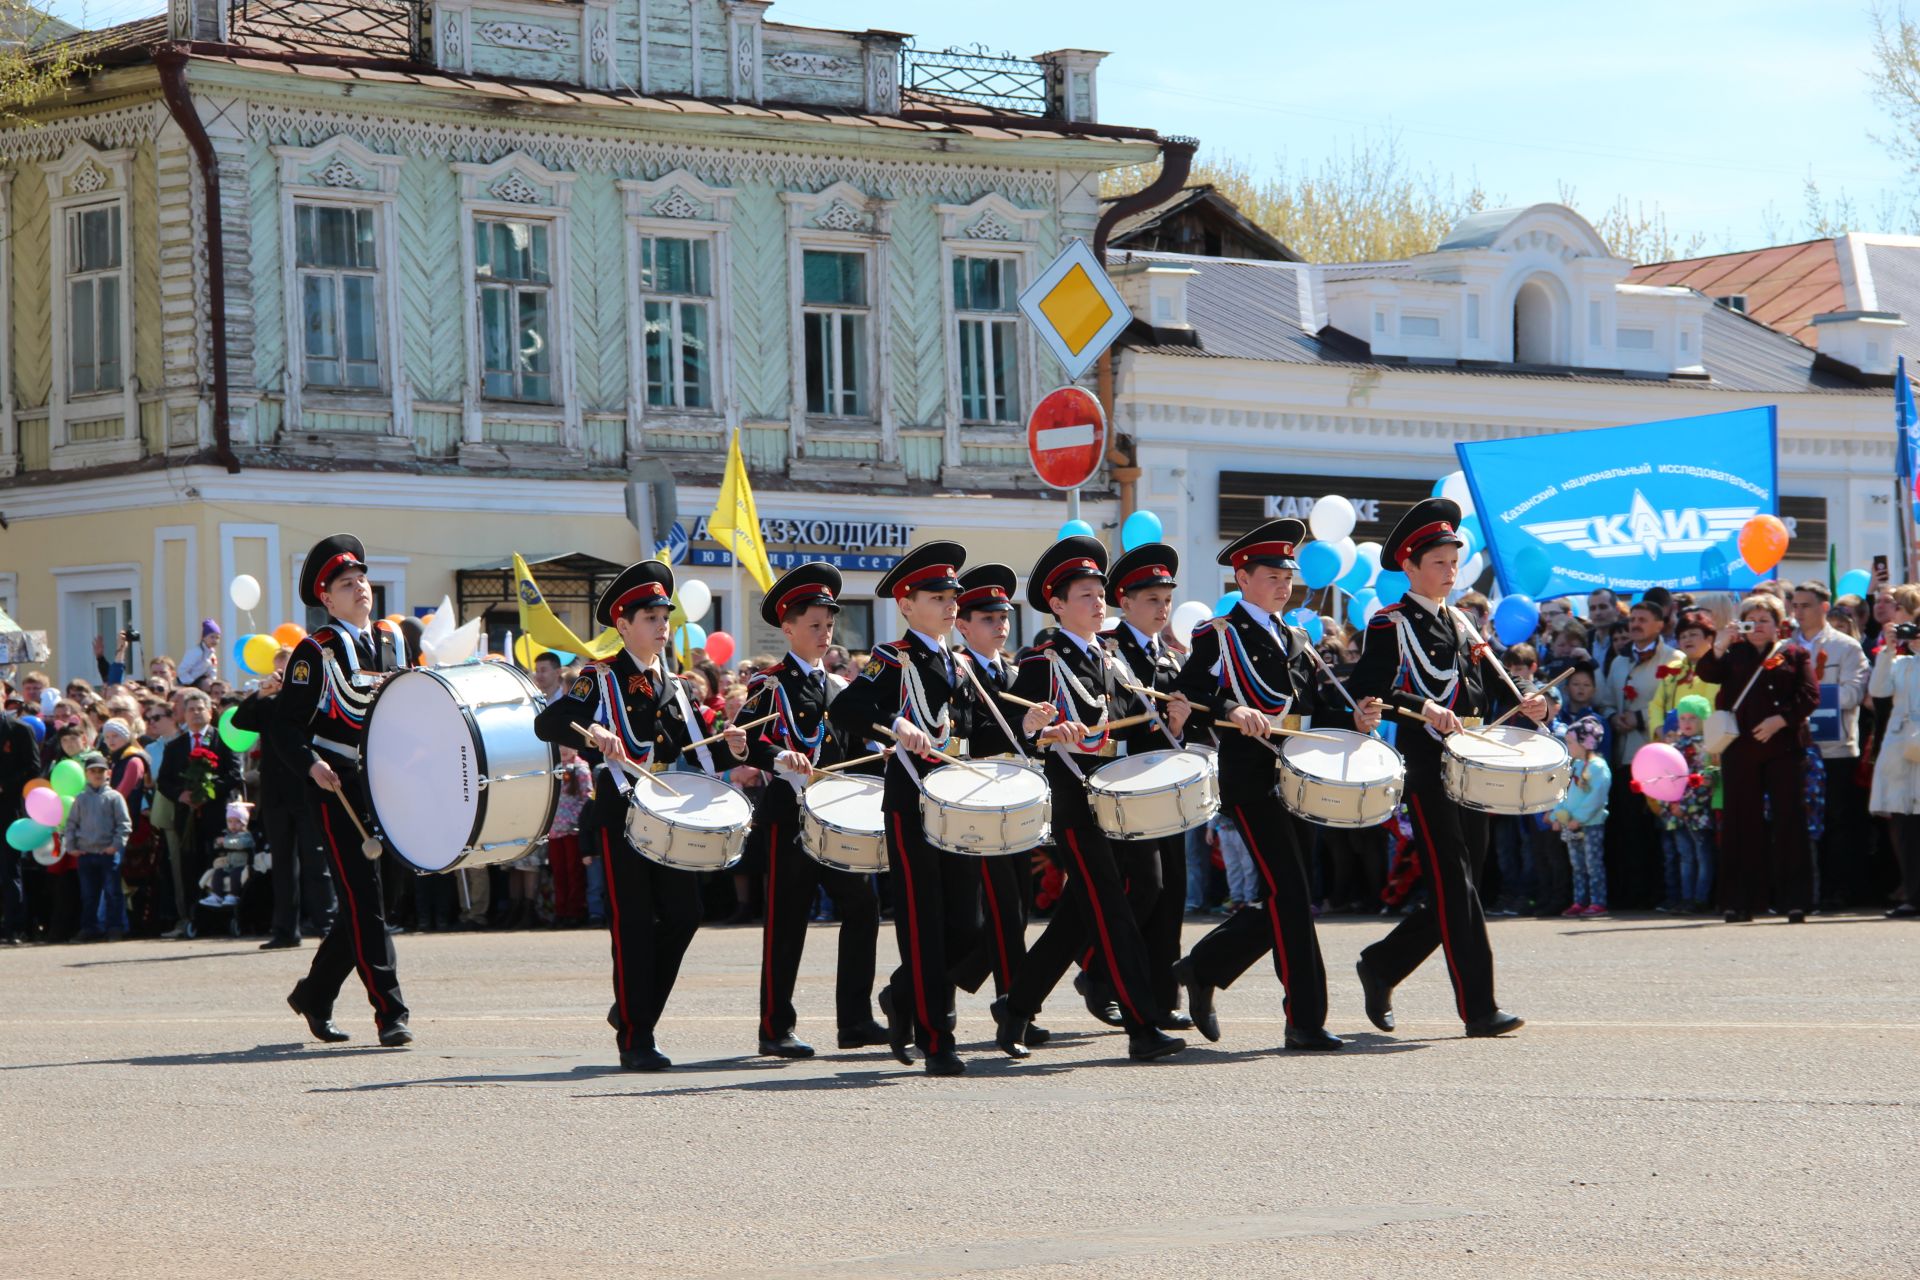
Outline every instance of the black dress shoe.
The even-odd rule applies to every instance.
[[[645,1046],[621,1052],[619,1060],[622,1071],[653,1072],[664,1070],[672,1066],[671,1060],[654,1046]]]
[[[1029,1020],[1024,1039],[1029,1048],[1037,1048],[1045,1045],[1051,1038],[1050,1031]]]
[[[1157,1020],[1155,1025],[1162,1031],[1175,1032],[1193,1030],[1196,1024],[1193,1018],[1182,1010],[1174,1009]]]
[[[1169,1036],[1156,1029],[1150,1028],[1129,1033],[1129,1058],[1135,1061],[1149,1061],[1180,1052],[1187,1047],[1187,1042],[1181,1038]]]
[[[838,1032],[837,1041],[838,1048],[845,1050],[877,1046],[885,1046],[889,1044],[889,1031],[871,1019],[862,1025],[842,1029]]]
[[[931,1076],[960,1076],[966,1073],[965,1063],[951,1047],[928,1054],[925,1063],[925,1072]]]
[[[379,1043],[386,1047],[402,1047],[412,1043],[414,1036],[404,1020],[390,1023],[379,1029]]]
[[[1289,1025],[1286,1029],[1284,1039],[1285,1047],[1290,1050],[1309,1051],[1330,1051],[1342,1049],[1345,1043],[1341,1038],[1328,1032],[1324,1028],[1302,1029]]]
[[[1800,924],[1805,923],[1807,913],[1803,910],[1795,909],[1788,911],[1786,918],[1789,924]]]
[[[1097,1020],[1109,1026],[1120,1026],[1124,1024],[1124,1018],[1116,1001],[1105,993],[1103,984],[1097,986],[1083,970],[1074,978],[1074,988],[1082,997],[1089,1013]]]
[[[815,1055],[812,1046],[798,1039],[790,1032],[776,1038],[759,1037],[758,1050],[761,1056],[774,1056],[791,1059],[807,1059]]]
[[[303,1018],[314,1038],[327,1044],[348,1041],[350,1036],[336,1025],[330,1017],[311,1012],[304,1008],[299,998],[299,989],[297,988],[286,997],[289,1007]]]
[[[912,1028],[910,1023],[900,1017],[893,998],[892,988],[882,988],[876,1001],[887,1024],[889,1048],[895,1058],[903,1065],[912,1065],[914,1061],[909,1045]]]
[[[302,945],[298,937],[281,937],[275,936],[260,944],[258,950],[269,950],[298,948]]]
[[[1373,977],[1364,959],[1355,966],[1362,989],[1365,1012],[1370,1022],[1381,1031],[1390,1032],[1395,1029],[1395,1017],[1392,1007],[1392,987]]]
[[[1186,991],[1190,1025],[1212,1043],[1220,1040],[1220,1029],[1213,1005],[1215,988],[1205,983],[1198,977],[1191,957],[1184,957],[1173,965],[1173,975]]]
[[[1905,919],[1920,916],[1920,906],[1912,903],[1902,903],[1885,912],[1885,918],[1894,919]]]
[[[1030,1057],[1030,1050],[1025,1040],[1027,1033],[1028,1021],[1011,1010],[1004,996],[991,1003],[990,1010],[996,1024],[996,1045],[1011,1058],[1022,1059]]]
[[[1503,1035],[1516,1030],[1524,1025],[1524,1020],[1518,1016],[1496,1008],[1494,1012],[1469,1022],[1465,1025],[1465,1033],[1468,1037],[1485,1038]]]

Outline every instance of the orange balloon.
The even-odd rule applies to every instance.
[[[34,778],[29,780],[22,786],[22,797],[38,788],[46,787],[50,788],[51,784],[46,778]]]
[[[386,616],[385,620],[397,626],[403,621],[405,615],[396,612]]]
[[[277,643],[284,647],[291,649],[299,644],[307,635],[306,630],[298,624],[291,622],[286,622],[275,628],[272,634]]]
[[[1778,565],[1785,555],[1789,540],[1788,532],[1783,522],[1773,515],[1763,514],[1754,516],[1742,527],[1738,539],[1738,548],[1745,563],[1757,574],[1765,574]]]

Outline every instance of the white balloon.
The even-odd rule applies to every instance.
[[[1383,606],[1377,599],[1368,603],[1363,610],[1363,626],[1371,623],[1374,618]]]
[[[230,584],[229,595],[232,602],[236,607],[244,611],[250,611],[259,605],[262,594],[261,585],[257,579],[247,574],[242,574],[235,577]]]
[[[1308,522],[1314,538],[1331,542],[1349,537],[1355,527],[1356,513],[1352,503],[1341,495],[1328,495],[1318,499],[1311,511]]]
[[[1484,571],[1483,557],[1476,553],[1463,564],[1456,581],[1456,587],[1452,595],[1455,598],[1471,590]]]
[[[1439,496],[1457,503],[1460,507],[1463,516],[1474,513],[1474,506],[1470,489],[1463,471],[1453,471],[1444,478]]]
[[[480,629],[481,619],[475,618],[452,631],[444,641],[427,652],[430,665],[445,666],[466,662],[475,655],[481,643]]]
[[[1460,554],[1464,560],[1470,560],[1477,552],[1474,542],[1472,531],[1463,528],[1457,531],[1457,535],[1461,540]]]
[[[1332,543],[1341,556],[1341,567],[1336,579],[1345,577],[1353,568],[1357,559],[1357,548],[1350,536],[1343,536]]]
[[[1356,545],[1356,558],[1371,566],[1366,585],[1371,587],[1379,575],[1382,550],[1380,543],[1368,541]]]
[[[712,600],[711,589],[704,581],[696,579],[687,581],[679,586],[677,594],[680,607],[687,622],[698,622],[704,618],[710,609]]]
[[[1171,615],[1171,624],[1176,635],[1181,637],[1183,641],[1212,616],[1211,606],[1203,602],[1190,600],[1176,606]]]

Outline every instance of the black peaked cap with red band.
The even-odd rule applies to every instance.
[[[963,614],[972,611],[1010,611],[1014,608],[1013,597],[1017,587],[1017,575],[1009,566],[997,563],[987,563],[967,570],[960,577],[960,593],[957,600],[958,608]]]
[[[628,606],[636,603],[649,607],[670,607],[675,588],[673,569],[662,561],[650,559],[629,566],[603,591],[595,605],[594,618],[601,626],[613,626],[615,620]]]
[[[1098,538],[1084,535],[1076,535],[1058,541],[1039,557],[1028,576],[1028,601],[1039,612],[1051,614],[1050,597],[1063,592],[1069,583],[1083,577],[1104,579],[1108,560],[1107,548]]]
[[[1283,569],[1298,569],[1297,553],[1306,536],[1306,526],[1299,519],[1279,518],[1262,524],[1225,547],[1216,558],[1217,564],[1235,568],[1261,566]]]
[[[764,621],[777,628],[784,619],[816,605],[824,605],[837,614],[841,608],[837,598],[843,587],[842,573],[835,566],[822,560],[802,564],[790,570],[775,582],[763,598],[760,612]]]
[[[303,604],[313,607],[322,607],[320,595],[337,575],[349,569],[367,570],[366,555],[362,541],[350,534],[339,533],[320,540],[307,554],[300,573],[299,592]]]
[[[1432,497],[1415,504],[1397,523],[1387,541],[1382,544],[1381,562],[1384,569],[1399,571],[1408,557],[1427,548],[1440,545],[1463,546],[1464,542],[1458,532],[1462,518],[1460,505],[1449,498]]]
[[[883,576],[876,588],[876,596],[902,599],[912,590],[959,591],[959,570],[965,564],[966,551],[959,543],[950,541],[933,541],[913,548]]]
[[[1148,543],[1125,552],[1112,565],[1107,575],[1107,602],[1118,608],[1121,593],[1152,587],[1177,587],[1178,553],[1165,543]]]

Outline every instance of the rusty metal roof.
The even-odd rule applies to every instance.
[[[1835,241],[1829,238],[1760,249],[1635,267],[1628,275],[1631,284],[1688,286],[1714,299],[1745,295],[1747,317],[1811,346],[1817,345],[1811,316],[1846,309],[1848,304]]]

